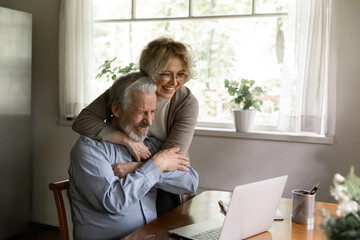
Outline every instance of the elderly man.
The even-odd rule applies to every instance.
[[[198,175],[195,170],[190,167],[188,159],[184,156],[177,153],[178,148],[173,148],[157,152],[160,148],[162,143],[154,137],[146,137],[148,127],[152,124],[156,107],[156,86],[149,78],[138,72],[129,74],[122,77],[113,84],[110,91],[110,100],[113,117],[109,120],[110,124],[127,134],[130,138],[136,141],[143,141],[150,149],[153,155],[150,159],[143,163],[133,162],[132,158],[125,146],[96,140],[82,136],[78,139],[71,152],[71,161],[69,170],[70,180],[70,193],[74,217],[74,234],[76,239],[118,239],[156,218],[156,190],[159,188],[175,194],[186,194],[195,192],[198,185]],[[120,162],[123,166],[124,172],[121,178],[115,176],[112,167]]]

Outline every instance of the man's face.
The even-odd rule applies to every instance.
[[[116,109],[119,111],[113,111],[116,118],[117,123],[115,123],[119,129],[126,133],[131,139],[137,142],[143,141],[146,137],[149,126],[151,126],[154,119],[154,115],[156,108],[156,94],[142,93],[138,91],[133,91],[131,94],[132,99],[132,103],[128,105],[127,110]]]

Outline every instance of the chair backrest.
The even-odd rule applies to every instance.
[[[69,189],[70,185],[69,180],[63,180],[65,181],[54,182],[49,184],[49,188],[53,191],[54,196],[57,210],[61,239],[64,240],[73,240],[73,226],[72,217],[71,204],[69,194]]]

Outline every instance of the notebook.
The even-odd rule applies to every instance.
[[[244,239],[268,230],[271,228],[288,176],[283,176],[265,180],[237,186],[234,188],[225,218],[221,216],[196,223],[168,231],[168,232],[185,238],[197,240],[201,239],[212,240],[210,239],[233,240]]]

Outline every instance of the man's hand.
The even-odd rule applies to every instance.
[[[175,147],[164,150],[163,150],[155,154],[151,159],[155,164],[158,168],[160,172],[178,170],[188,172],[189,170],[187,166],[189,165],[189,159],[183,155],[182,155],[178,153],[180,149],[179,147]]]
[[[129,162],[125,163],[116,163],[112,165],[112,168],[114,172],[114,175],[120,178],[122,178],[126,176],[126,175],[135,171],[135,170],[143,165],[143,162]]]

